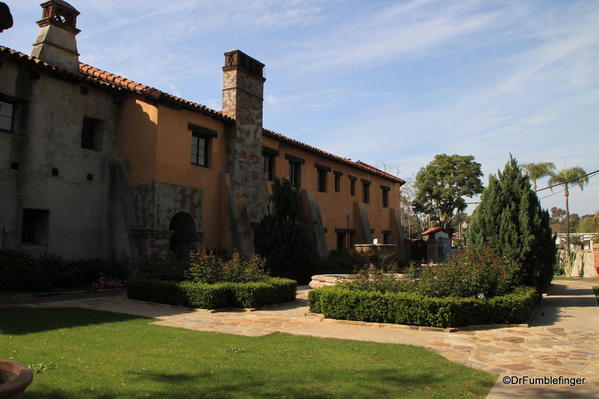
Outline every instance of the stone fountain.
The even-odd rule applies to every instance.
[[[370,261],[372,266],[378,267],[383,271],[385,261],[395,253],[397,245],[393,244],[379,244],[377,239],[375,239],[372,244],[355,244],[354,249],[356,252],[367,257]],[[346,281],[350,278],[351,274],[329,274],[313,275],[308,286],[312,289],[335,285]],[[399,274],[395,274],[396,278],[400,278],[404,275]]]
[[[379,244],[377,239],[374,239],[373,244],[354,244],[354,248],[357,253],[367,257],[371,261],[371,265],[379,267],[380,270],[383,270],[385,262],[390,257],[395,253],[397,246],[396,244]]]

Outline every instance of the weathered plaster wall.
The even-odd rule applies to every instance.
[[[95,87],[88,87],[34,71],[28,66],[5,59],[0,67],[0,94],[14,98],[16,122],[13,133],[1,133],[0,174],[3,188],[0,192],[0,227],[7,230],[6,246],[10,248],[21,248],[22,208],[49,210],[49,231],[47,248],[27,247],[33,252],[47,251],[67,257],[86,258],[111,255],[114,251],[112,237],[115,233],[114,208],[120,204],[111,202],[111,181],[110,166],[119,163],[115,150],[116,136],[116,124],[119,117],[119,105],[114,100],[113,94]],[[98,131],[100,144],[98,152],[81,148],[81,132],[84,116],[101,120]],[[18,163],[18,170],[11,169],[11,163]],[[54,168],[58,170],[58,176],[51,175]]]

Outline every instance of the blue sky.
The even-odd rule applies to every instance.
[[[220,110],[223,53],[236,47],[266,64],[265,107],[265,127],[343,156],[380,166],[384,163],[406,180],[411,178],[438,153],[472,154],[482,165],[486,178],[504,165],[510,152],[521,162],[553,161],[559,168],[580,166],[591,172],[599,167],[599,1],[475,1],[424,0],[420,1],[280,0],[161,1],[155,0],[71,0],[71,4],[80,11],[78,45],[82,61]],[[38,0],[4,0],[12,10],[16,26],[0,35],[0,44],[28,53],[39,29],[35,23],[42,15]],[[583,192],[572,190],[570,209],[581,214],[599,211],[599,177],[595,176]],[[542,205],[564,207],[561,190],[542,192]]]

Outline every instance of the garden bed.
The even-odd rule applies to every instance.
[[[382,292],[350,289],[342,286],[333,286],[312,290],[309,294],[310,312],[323,314],[326,318],[371,322],[402,324],[444,328],[488,324],[519,324],[527,321],[541,298],[536,289],[529,287],[520,287],[510,294],[488,298],[429,297],[407,292]]]
[[[227,307],[235,307],[252,308],[286,302],[295,300],[297,283],[293,280],[273,277],[269,277],[263,281],[255,282],[226,282],[209,284],[187,281],[179,282],[142,278],[132,278],[126,282],[127,298],[194,308],[213,309]]]

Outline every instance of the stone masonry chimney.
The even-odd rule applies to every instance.
[[[263,126],[263,88],[265,79],[263,75],[263,64],[238,50],[233,50],[225,53],[225,64],[223,68],[224,77],[222,107],[223,112],[236,120],[235,128],[231,134],[232,144],[228,162],[228,168],[232,178],[233,194],[237,197],[245,198],[250,222],[258,222],[265,213],[267,201],[266,186],[266,180],[263,168],[262,130]]]
[[[50,0],[41,4],[43,11],[43,15],[41,20],[36,23],[41,27],[36,41],[33,45],[32,56],[36,57],[50,64],[74,73],[78,73],[79,69],[79,54],[77,50],[76,36],[80,31],[76,26],[77,17],[80,13],[72,6],[63,0]]]

